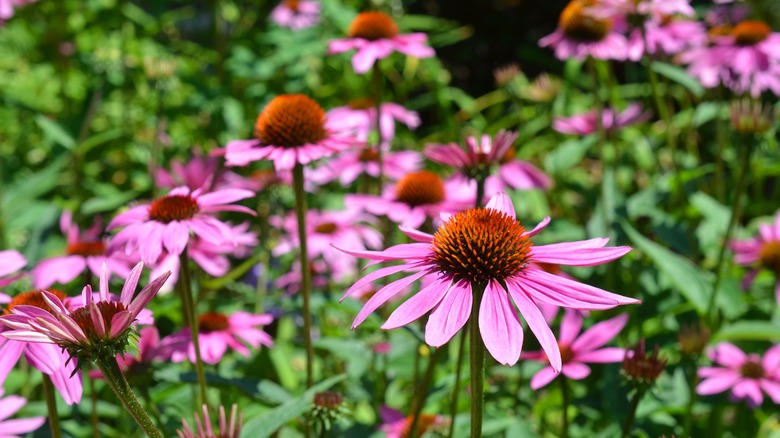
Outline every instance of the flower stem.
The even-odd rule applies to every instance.
[[[568,409],[570,402],[570,395],[568,385],[568,380],[565,375],[561,374],[560,379],[561,383],[562,397],[563,401],[562,414],[562,429],[561,438],[567,438],[569,430],[569,424]]]
[[[723,265],[725,261],[725,254],[734,229],[739,219],[741,212],[741,200],[745,187],[744,180],[749,169],[750,157],[754,145],[748,142],[741,147],[741,159],[740,168],[734,188],[734,196],[731,209],[731,217],[724,235],[724,239],[721,245],[715,268],[715,277],[707,308],[707,320],[713,329],[715,325],[713,310],[714,311],[717,293],[722,279],[722,275]]]
[[[428,395],[428,389],[432,381],[436,363],[438,362],[439,357],[444,349],[438,348],[431,354],[429,354],[429,360],[421,385],[415,387],[416,396],[412,411],[413,419],[410,429],[409,437],[414,437],[419,436],[417,432],[421,413]]]
[[[309,261],[307,244],[306,221],[306,213],[307,209],[306,194],[304,187],[303,166],[298,162],[293,169],[293,182],[295,197],[295,206],[298,230],[300,251],[300,262],[302,277],[301,291],[303,302],[303,321],[304,341],[306,353],[306,376],[307,388],[313,387],[313,369],[314,353],[311,336],[312,320],[310,306],[311,284],[311,274],[309,266]]]
[[[379,194],[381,194],[384,183],[384,170],[382,145],[383,141],[380,121],[381,121],[382,90],[383,86],[382,75],[381,68],[377,59],[372,69],[372,76],[373,96],[376,116],[375,125],[378,139],[376,149],[379,172],[378,178]]]
[[[636,390],[631,401],[627,417],[624,424],[622,434],[622,438],[628,438],[630,434],[634,421],[637,408],[639,403],[641,399],[644,394],[644,392],[641,388]]]
[[[43,388],[44,396],[47,408],[48,418],[51,434],[53,438],[61,438],[61,432],[55,397],[55,390],[51,378],[47,375],[43,373]]]
[[[485,361],[484,357],[485,347],[481,337],[478,321],[479,317],[479,308],[486,285],[484,284],[472,283],[473,299],[470,318],[469,317],[470,331],[470,361],[471,393],[472,397],[471,410],[471,438],[482,438],[482,426],[484,403],[484,365]]]
[[[191,277],[189,269],[189,261],[187,248],[180,254],[180,269],[178,282],[181,284],[181,295],[185,313],[191,334],[194,351],[196,359],[195,368],[200,389],[201,403],[208,405],[207,392],[207,385],[205,377],[204,366],[200,351],[198,318],[197,316],[191,288]]]
[[[460,379],[466,348],[466,341],[468,337],[468,329],[464,328],[460,335],[460,341],[458,349],[458,356],[456,366],[454,387],[452,397],[450,413],[450,427],[448,435],[448,438],[453,438],[455,427],[455,421],[457,413],[461,379]],[[469,322],[466,323],[468,326]]]
[[[151,438],[162,438],[164,437],[160,430],[156,427],[151,419],[139,402],[122,373],[114,356],[105,355],[100,357],[96,361],[97,365],[106,379],[106,381],[122,404],[127,411],[146,434]]]
[[[481,207],[482,201],[484,197],[485,189],[485,183],[486,177],[480,177],[476,179],[476,193],[475,208]]]

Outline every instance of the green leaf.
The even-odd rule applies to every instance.
[[[700,83],[695,78],[689,74],[682,68],[674,65],[661,62],[654,62],[652,65],[652,69],[659,74],[683,86],[693,93],[695,96],[700,97],[704,95],[704,89]]]
[[[769,341],[773,342],[780,341],[780,325],[775,322],[767,321],[738,321],[723,327],[714,335],[713,340],[718,341]]]
[[[106,131],[93,135],[81,143],[78,147],[81,151],[82,154],[85,153],[95,147],[121,137],[123,135],[122,130],[118,129],[114,129]]]
[[[36,123],[42,130],[46,136],[50,138],[55,142],[63,146],[69,150],[73,150],[76,144],[75,140],[73,138],[64,128],[54,121],[40,114],[35,117]]]
[[[331,377],[315,385],[301,395],[277,407],[250,421],[246,422],[242,430],[241,438],[261,438],[268,437],[280,428],[297,417],[304,415],[311,407],[314,395],[316,393],[324,391],[341,382],[346,378],[345,374],[335,376]]]

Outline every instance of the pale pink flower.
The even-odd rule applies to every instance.
[[[0,430],[2,434],[2,438],[19,438],[40,428],[46,421],[45,417],[33,417],[13,419],[8,419],[28,402],[25,398],[14,395],[3,397],[5,391],[0,387]]]
[[[565,60],[572,58],[583,60],[588,57],[609,60],[625,60],[627,56],[627,41],[625,37],[615,30],[613,21],[609,18],[600,18],[589,10],[596,2],[592,0],[571,0],[560,16],[558,27],[553,33],[543,38],[539,42],[540,47],[552,47],[558,59]]]
[[[746,240],[732,240],[729,245],[734,253],[734,262],[740,265],[753,267],[753,269],[748,273],[743,281],[743,288],[749,288],[755,277],[763,268],[771,271],[776,277],[775,292],[777,302],[780,303],[780,212],[778,212],[773,223],[759,225],[759,235],[754,238]]]
[[[640,301],[547,273],[540,269],[526,269],[528,263],[547,263],[575,266],[594,266],[617,259],[630,251],[629,247],[604,247],[609,239],[595,239],[546,245],[535,245],[529,240],[549,223],[549,217],[528,233],[517,220],[514,208],[508,196],[502,193],[493,197],[485,208],[475,208],[448,217],[433,235],[416,230],[402,227],[402,231],[418,243],[400,244],[379,252],[342,250],[355,256],[371,260],[371,264],[398,261],[402,263],[373,271],[354,284],[345,294],[342,300],[365,285],[384,277],[406,271],[408,275],[381,288],[366,303],[353,322],[352,329],[356,328],[374,311],[413,282],[428,276],[435,280],[398,307],[381,327],[386,330],[402,327],[430,313],[425,331],[425,340],[428,345],[439,347],[449,341],[468,321],[473,303],[479,307],[478,323],[482,339],[489,353],[500,363],[512,365],[519,359],[523,342],[523,332],[517,313],[517,307],[544,349],[554,370],[561,370],[562,362],[558,345],[535,300],[574,309],[606,309],[625,304],[636,304]],[[473,285],[478,282],[486,285],[479,304],[473,302]]]
[[[56,345],[13,340],[0,337],[0,384],[5,381],[10,372],[17,364],[20,358],[24,356],[28,364],[50,377],[52,382],[68,405],[80,402],[82,395],[82,381],[80,372],[73,375],[76,365],[73,361],[69,361],[69,355]],[[12,312],[17,305],[35,306],[45,311],[49,311],[49,306],[44,302],[42,290],[35,290],[18,294],[3,307],[6,314]],[[49,293],[56,295],[63,300],[68,301],[64,293],[51,289]],[[7,331],[6,327],[0,324],[0,333]]]
[[[0,253],[0,287],[6,286],[20,278],[22,274],[20,271],[26,266],[27,262],[26,258],[22,254],[15,250],[2,250]],[[1,304],[4,301],[0,301]]]
[[[640,103],[632,103],[625,110],[618,112],[611,108],[605,108],[602,112],[602,128],[608,133],[617,131],[627,126],[648,120],[651,116],[650,111],[644,111]],[[595,109],[584,113],[569,117],[564,117],[556,116],[553,122],[553,128],[557,131],[566,134],[577,135],[582,136],[592,134],[597,132],[597,123],[598,113]]]
[[[695,389],[699,395],[712,395],[730,390],[733,397],[738,400],[746,400],[749,406],[754,407],[761,405],[763,401],[762,391],[769,395],[775,404],[780,404],[780,345],[774,345],[764,354],[763,358],[756,354],[747,354],[732,344],[724,342],[708,350],[708,357],[719,366],[713,367],[701,367],[697,373],[702,380]]]
[[[173,190],[167,195],[157,199],[150,204],[133,207],[115,217],[108,226],[108,230],[125,227],[110,240],[110,250],[123,249],[128,256],[137,252],[145,263],[154,264],[164,251],[176,255],[181,254],[192,239],[190,233],[214,245],[236,244],[237,237],[234,229],[215,218],[213,214],[222,211],[235,211],[255,215],[254,210],[231,203],[254,196],[254,192],[238,189],[224,189],[203,194],[200,189],[192,191],[186,187],[180,187]]]
[[[131,259],[125,255],[120,253],[107,254],[106,241],[101,237],[103,229],[101,224],[98,220],[88,230],[81,232],[78,226],[72,219],[72,212],[64,211],[60,218],[60,229],[66,237],[66,255],[49,258],[39,261],[31,272],[34,287],[40,289],[46,289],[55,283],[66,284],[80,276],[88,269],[95,276],[99,276],[104,262],[110,274],[115,274],[123,278],[129,274],[132,264]]]
[[[107,271],[104,267],[100,277],[99,300],[94,300],[91,285],[84,286],[82,294],[85,306],[72,311],[64,304],[61,297],[47,291],[42,291],[42,297],[48,309],[30,305],[18,305],[13,308],[11,313],[0,316],[0,322],[11,329],[0,334],[9,340],[54,344],[68,351],[71,357],[78,359],[78,367],[83,366],[82,360],[95,360],[95,352],[110,351],[122,352],[126,348],[130,328],[136,321],[139,314],[154,296],[167,278],[169,273],[155,279],[142,289],[134,299],[133,296],[143,268],[143,263],[139,263],[132,270],[123,286],[119,301],[112,301],[109,295]]]
[[[231,410],[229,420],[226,416],[224,407],[220,405],[219,410],[218,431],[212,427],[212,421],[209,414],[207,405],[202,405],[202,418],[196,413],[194,414],[195,422],[195,430],[191,429],[186,421],[182,419],[183,430],[177,430],[178,438],[239,438],[243,420],[243,414],[237,415],[237,405],[233,404]]]
[[[490,196],[496,193],[506,191],[507,186],[516,189],[527,190],[536,188],[547,189],[553,185],[553,181],[546,174],[531,163],[515,159],[515,152],[514,143],[519,135],[515,132],[502,130],[493,138],[487,135],[465,138],[466,150],[454,143],[444,144],[429,144],[423,152],[430,159],[436,162],[453,167],[460,176],[473,180],[484,178],[486,187],[485,193]]]
[[[4,24],[4,22],[11,18],[14,14],[14,9],[26,4],[32,3],[38,0],[0,0],[0,25]]]
[[[357,140],[361,142],[367,142],[371,133],[376,128],[376,108],[372,99],[355,99],[348,105],[328,110],[328,117],[334,119],[334,124],[341,129],[354,131]],[[386,102],[380,105],[380,131],[383,144],[389,148],[395,135],[395,126],[396,122],[402,123],[411,129],[416,129],[420,124],[420,119],[417,113],[407,109],[398,103]]]
[[[712,36],[712,45],[693,49],[682,54],[681,61],[688,64],[688,72],[697,78],[704,87],[713,88],[723,84],[736,93],[749,93],[755,97],[766,91],[770,91],[776,95],[780,95],[780,33],[775,32],[764,22],[747,20],[735,25],[728,35],[720,35]]]
[[[200,315],[198,319],[200,352],[203,362],[212,365],[217,364],[227,352],[229,348],[246,357],[250,356],[250,351],[246,344],[257,350],[263,345],[273,347],[273,339],[258,327],[270,324],[274,317],[269,314],[253,314],[239,311],[228,315],[217,312],[210,312]],[[190,329],[186,328],[163,339],[163,348],[169,352],[171,359],[175,362],[180,362],[186,359],[193,363],[197,362]]]
[[[281,27],[286,27],[294,30],[298,30],[313,26],[318,23],[320,18],[321,5],[318,1],[298,0],[283,0],[271,11],[271,18],[275,23]]]
[[[705,46],[709,42],[709,37],[703,24],[697,21],[672,19],[659,22],[652,20],[645,22],[646,42],[640,29],[635,29],[631,32],[628,43],[630,60],[639,60],[646,51],[650,54],[676,55],[684,51]]]
[[[177,187],[185,186],[192,190],[200,189],[204,192],[216,189],[229,188],[246,188],[254,183],[242,176],[228,170],[220,168],[218,155],[204,155],[196,149],[186,164],[174,158],[170,163],[170,171],[164,168],[158,168],[155,173],[155,184],[160,188],[173,189]]]
[[[361,174],[366,174],[377,179],[380,175],[379,156],[375,148],[364,147],[358,150],[351,150],[343,152],[339,155],[325,162],[311,172],[311,181],[321,185],[327,184],[337,179],[342,186],[349,187]],[[383,146],[382,159],[382,170],[385,178],[395,181],[410,173],[417,171],[423,167],[422,155],[415,151],[405,151],[391,152],[388,147]]]
[[[225,156],[227,164],[231,166],[243,166],[253,161],[262,160],[272,160],[277,171],[289,171],[297,164],[304,165],[342,150],[358,143],[349,132],[345,132],[341,126],[328,116],[316,102],[308,97],[300,94],[290,94],[276,97],[269,102],[258,117],[255,127],[255,140],[235,140],[227,143]]]
[[[348,31],[349,38],[333,40],[329,44],[329,54],[335,54],[355,50],[356,52],[352,59],[354,71],[360,74],[367,72],[377,61],[386,58],[394,51],[418,58],[434,57],[435,53],[433,49],[426,45],[427,37],[424,33],[399,34],[399,29],[393,18],[382,12],[374,11],[360,13],[352,22]]]
[[[652,20],[661,21],[670,16],[677,15],[688,17],[695,17],[695,11],[691,5],[689,0],[599,0],[589,7],[588,11],[598,18],[619,18],[624,19],[630,16],[644,16]]]
[[[626,353],[626,349],[609,347],[601,348],[618,334],[624,327],[628,319],[628,314],[622,314],[614,318],[595,324],[580,335],[583,318],[579,312],[572,310],[567,310],[562,319],[558,341],[558,346],[561,353],[562,365],[560,371],[567,377],[574,380],[580,380],[586,378],[590,373],[590,369],[586,363],[611,363],[622,362]],[[530,383],[532,389],[536,390],[548,384],[558,376],[559,371],[548,365],[533,376]],[[547,355],[541,351],[523,353],[522,358],[548,363]]]
[[[362,209],[377,216],[386,216],[396,223],[411,227],[418,227],[427,219],[437,219],[441,213],[454,213],[474,205],[474,192],[469,190],[461,183],[457,181],[444,181],[434,173],[427,171],[420,171],[408,174],[399,180],[396,184],[386,187],[381,196],[352,194],[345,197],[345,202],[348,208]]]
[[[411,428],[413,420],[413,415],[406,416],[400,411],[384,406],[380,406],[380,414],[382,419],[382,423],[378,428],[386,433],[385,438],[407,438],[411,432]],[[437,427],[441,426],[444,422],[441,416],[437,415],[421,413],[418,421],[417,436],[423,436],[427,432]]]

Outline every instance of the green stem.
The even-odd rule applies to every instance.
[[[476,189],[476,195],[475,208],[481,207],[484,196],[485,188],[485,183],[486,177],[481,177],[476,179],[477,186]]]
[[[55,390],[51,378],[47,375],[43,373],[43,389],[45,401],[47,407],[48,419],[52,437],[55,438],[60,438],[62,437],[56,403]]]
[[[750,157],[754,144],[746,142],[741,148],[741,163],[734,189],[734,196],[731,209],[732,213],[719,252],[715,268],[715,279],[713,283],[713,288],[709,298],[706,316],[711,328],[714,328],[715,324],[713,312],[715,307],[716,297],[722,278],[722,270],[725,259],[725,254],[734,229],[739,220],[741,209],[741,199],[745,188],[744,180],[749,169]]]
[[[204,365],[201,357],[199,341],[199,329],[198,318],[191,288],[191,275],[189,269],[189,261],[187,247],[180,255],[180,269],[178,282],[181,284],[181,296],[184,310],[190,330],[196,359],[195,368],[200,389],[201,403],[208,405],[207,392],[207,385],[205,377]]]
[[[452,397],[450,413],[450,427],[448,435],[448,438],[454,438],[455,423],[458,407],[458,401],[460,393],[460,388],[461,380],[460,378],[464,360],[466,348],[466,341],[468,337],[468,328],[464,327],[460,335],[460,341],[458,349],[458,356],[456,366],[454,387]]]
[[[304,187],[303,166],[297,162],[293,170],[293,184],[295,196],[295,207],[298,229],[300,252],[299,256],[302,275],[302,282],[301,291],[303,302],[303,321],[304,341],[306,353],[306,376],[307,388],[313,387],[313,373],[314,351],[311,337],[312,321],[310,306],[311,286],[311,274],[309,266],[309,261],[307,243],[306,220],[307,205],[306,200],[306,194]]]
[[[628,415],[625,421],[623,428],[622,434],[622,438],[628,438],[630,434],[634,421],[638,405],[641,399],[644,394],[644,391],[640,389],[637,389],[634,394],[629,407]]]
[[[372,74],[373,96],[375,108],[377,139],[378,137],[376,149],[377,155],[377,160],[379,168],[378,184],[379,188],[379,194],[382,193],[384,182],[384,169],[382,145],[383,139],[381,129],[381,115],[382,93],[383,84],[381,68],[377,59],[372,69]]]
[[[413,420],[410,429],[409,437],[413,438],[418,436],[417,432],[421,413],[428,395],[428,388],[432,381],[436,363],[438,362],[439,357],[444,349],[442,348],[437,348],[436,351],[429,355],[429,361],[422,381],[420,386],[415,387],[415,391],[417,395],[413,409]]]
[[[568,385],[568,380],[565,375],[561,374],[560,376],[562,395],[563,402],[562,413],[562,429],[561,438],[568,438],[569,424],[568,409],[570,402],[570,395]]]
[[[151,419],[139,402],[122,373],[114,356],[103,355],[96,360],[97,365],[101,371],[109,385],[126,410],[146,434],[151,438],[163,438],[164,436],[160,430],[156,427]]]
[[[485,288],[485,284],[472,283],[473,301],[469,320],[470,328],[470,361],[471,393],[472,397],[471,410],[471,438],[478,438],[482,437],[482,425],[484,405],[484,369],[485,361],[484,357],[485,347],[481,337],[478,321],[479,319],[479,308]]]

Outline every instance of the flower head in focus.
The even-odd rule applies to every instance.
[[[435,53],[433,49],[425,44],[428,37],[423,33],[400,34],[398,26],[393,18],[385,13],[376,11],[360,13],[352,22],[348,31],[349,38],[333,40],[329,44],[329,54],[335,54],[355,50],[357,50],[351,61],[355,72],[361,74],[366,72],[379,60],[387,57],[394,51],[418,58],[434,57]]]
[[[474,208],[447,217],[434,235],[403,227],[402,231],[418,243],[396,245],[383,251],[355,251],[339,248],[349,254],[371,260],[370,264],[397,261],[401,263],[372,271],[354,284],[345,294],[342,300],[366,285],[381,278],[406,271],[407,275],[382,287],[368,300],[353,322],[353,330],[375,310],[416,281],[426,277],[432,281],[398,307],[381,327],[387,330],[402,327],[430,313],[425,330],[425,340],[428,345],[438,347],[448,342],[468,321],[474,303],[479,306],[478,323],[482,339],[489,353],[500,363],[512,365],[519,359],[523,342],[523,331],[515,308],[519,310],[542,346],[554,370],[559,371],[562,365],[561,354],[557,342],[535,301],[541,301],[567,308],[586,309],[606,309],[625,304],[635,304],[639,301],[528,267],[530,263],[547,263],[575,266],[594,266],[617,259],[630,251],[629,247],[605,247],[607,238],[547,245],[534,245],[530,239],[546,226],[549,218],[529,232],[517,221],[514,207],[506,194],[500,193],[492,198],[485,208]]]
[[[320,18],[321,6],[320,2],[307,0],[283,0],[271,11],[271,18],[275,23],[281,27],[286,27],[294,30],[298,30],[314,26],[319,23]]]
[[[708,356],[717,366],[700,368],[698,374],[701,380],[696,389],[698,395],[711,395],[730,390],[733,397],[738,400],[746,400],[749,406],[756,407],[763,403],[763,392],[769,395],[775,404],[780,404],[780,345],[773,346],[764,354],[763,358],[756,354],[746,354],[733,344],[723,342],[708,351]]]
[[[215,431],[209,414],[207,404],[202,405],[202,418],[195,412],[194,417],[195,430],[191,429],[186,420],[182,419],[182,423],[183,429],[177,431],[178,438],[239,438],[243,421],[243,414],[238,415],[238,407],[233,403],[229,419],[226,415],[224,407],[220,405],[219,409],[218,430]]]

